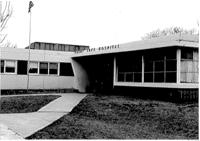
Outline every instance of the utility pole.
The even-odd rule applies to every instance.
[[[28,56],[28,62],[27,66],[28,64],[27,69],[27,93],[29,90],[29,76],[30,62],[30,53],[31,39],[31,9],[33,6],[34,5],[32,1],[30,1],[29,4],[29,8],[28,13],[30,13],[29,27],[29,43]]]

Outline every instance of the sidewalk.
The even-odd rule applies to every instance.
[[[10,129],[15,132],[22,137],[25,138],[31,135],[39,130],[44,128],[55,121],[71,111],[86,95],[87,94],[66,93],[68,94],[61,94],[60,93],[61,97],[51,102],[42,108],[37,112],[29,113],[6,114],[0,114],[0,123],[2,123],[6,125]]]
[[[19,140],[17,139],[22,140],[23,140],[23,138],[15,133],[9,129],[8,128],[8,127],[0,123],[0,140]]]

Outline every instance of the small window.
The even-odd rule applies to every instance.
[[[182,49],[181,52],[181,59],[187,59],[192,60],[193,58],[193,50],[189,49]]]
[[[6,60],[5,65],[5,72],[8,73],[15,73],[15,61],[11,60]]]
[[[50,63],[49,66],[49,74],[56,74],[57,76],[58,72],[58,63]]]
[[[48,63],[42,62],[40,62],[40,74],[48,74]]]
[[[30,62],[29,71],[30,74],[38,74],[38,62]]]
[[[17,65],[17,74],[22,75],[26,75],[27,73],[27,61],[18,60]]]
[[[5,61],[3,60],[1,60],[1,73],[4,73],[4,69]]]
[[[73,70],[71,64],[72,63],[60,63],[60,76],[74,76]]]

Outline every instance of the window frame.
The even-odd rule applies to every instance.
[[[55,76],[59,76],[59,68],[60,64],[59,66],[60,63],[56,62],[48,62],[48,75]],[[50,64],[52,63],[53,64],[57,64],[57,74],[50,74]]]
[[[16,62],[18,61],[14,60],[9,59],[5,60],[4,61],[4,74],[17,74],[17,63]],[[14,61],[14,70],[15,68],[14,72],[7,72],[6,69],[6,62],[8,61]]]
[[[40,62],[39,63],[39,75],[49,75],[49,62],[42,61]],[[40,66],[41,68],[40,64],[42,63],[46,63],[47,65],[47,73],[40,73]]]
[[[29,75],[39,75],[39,63],[41,62],[35,61],[30,61],[29,64],[29,70],[28,71]],[[34,62],[35,63],[37,63],[37,73],[30,73],[30,64]]]

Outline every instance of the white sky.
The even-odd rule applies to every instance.
[[[197,23],[200,11],[199,10],[199,0],[33,0],[34,6],[32,9],[32,27],[31,42],[37,41],[61,43],[88,45],[92,47],[96,47],[121,43],[138,40],[147,33],[158,28],[162,29],[167,27],[178,26],[188,29],[193,28],[197,28]],[[7,25],[7,29],[5,30],[8,34],[7,40],[17,45],[18,48],[23,48],[29,44],[29,19],[28,8],[29,0],[13,0],[11,3],[14,11],[12,16]]]

